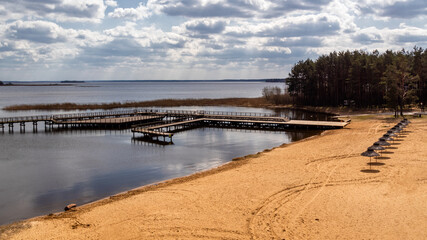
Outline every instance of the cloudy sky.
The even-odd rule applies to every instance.
[[[416,46],[427,48],[427,1],[423,0],[266,0],[0,0],[0,81],[25,80],[91,80],[146,79],[215,79],[238,78],[273,78],[286,77],[293,64],[300,60],[311,58],[334,51],[361,49],[371,51],[376,49],[382,52],[388,49],[399,50],[403,48],[409,50]]]

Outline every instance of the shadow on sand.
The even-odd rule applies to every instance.
[[[383,156],[379,156],[379,157],[374,158],[378,160],[383,160],[390,159],[390,157]]]
[[[361,172],[366,173],[378,173],[381,171],[374,169],[364,169],[362,170],[361,171]]]
[[[392,154],[395,152],[389,151],[383,151],[380,153],[385,154]]]
[[[380,166],[385,165],[385,163],[379,162],[371,162],[367,163],[368,165],[375,166]]]

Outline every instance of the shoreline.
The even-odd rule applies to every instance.
[[[336,156],[332,154],[332,158],[328,157],[331,154],[329,151],[325,152],[324,149],[318,149],[319,147],[317,145],[321,144],[323,146],[325,145],[324,141],[334,141],[329,143],[332,143],[333,145],[341,146],[343,143],[337,142],[337,139],[333,140],[334,137],[339,137],[342,141],[348,141],[348,132],[351,131],[350,136],[356,134],[357,137],[358,131],[354,132],[352,124],[356,124],[357,126],[355,126],[364,132],[366,131],[371,141],[376,138],[377,132],[390,125],[388,122],[396,121],[394,119],[386,119],[380,116],[375,116],[374,119],[366,120],[361,118],[362,120],[356,118],[356,123],[350,124],[350,127],[341,130],[328,130],[319,135],[288,144],[283,144],[283,145],[266,150],[237,159],[212,169],[175,179],[163,181],[156,184],[144,186],[116,195],[87,204],[80,207],[74,212],[61,213],[59,215],[41,216],[20,222],[0,227],[0,238],[2,233],[5,233],[7,238],[11,234],[11,236],[15,236],[13,233],[18,234],[16,237],[18,238],[26,235],[19,235],[28,231],[30,234],[41,234],[41,237],[50,235],[53,232],[43,232],[44,230],[36,230],[39,229],[49,228],[54,221],[56,224],[52,225],[65,231],[74,231],[74,233],[78,233],[78,235],[74,235],[76,238],[84,238],[93,235],[89,235],[91,231],[89,230],[94,228],[99,229],[99,225],[102,225],[102,218],[95,214],[94,216],[95,218],[91,217],[95,212],[102,215],[109,215],[110,212],[115,216],[118,213],[112,205],[124,205],[121,202],[131,203],[148,210],[150,207],[147,207],[144,204],[149,204],[151,197],[159,197],[173,205],[180,204],[175,201],[177,197],[173,194],[171,195],[167,193],[171,191],[176,192],[173,189],[176,189],[176,188],[191,189],[192,186],[208,190],[210,187],[205,184],[225,184],[229,189],[235,189],[227,185],[227,181],[231,181],[229,178],[234,178],[233,176],[234,174],[239,174],[240,178],[245,179],[249,177],[245,174],[244,175],[239,174],[240,171],[248,171],[259,176],[266,179],[271,179],[268,176],[260,175],[257,172],[250,171],[250,168],[259,171],[259,168],[257,166],[265,166],[267,171],[277,172],[278,169],[271,169],[271,166],[275,166],[268,162],[271,161],[275,162],[277,164],[279,163],[286,166],[287,163],[280,163],[279,159],[276,158],[282,154],[286,153],[295,157],[288,160],[293,162],[289,165],[294,166],[296,169],[289,169],[290,175],[294,175],[295,179],[304,179],[308,177],[312,179],[306,183],[306,180],[303,181],[298,181],[292,180],[292,178],[285,177],[287,180],[285,185],[289,185],[285,189],[299,188],[317,189],[320,188],[323,191],[330,188],[326,186],[329,184],[333,184],[331,186],[336,186],[334,178],[340,178],[340,174],[338,176],[335,176],[335,172],[341,172],[345,174],[340,168],[337,168],[339,166],[343,167],[343,164],[336,160],[344,160],[352,166],[360,166],[353,162],[356,162],[352,158],[358,158],[359,160],[367,160],[357,154],[354,154],[354,150],[352,148],[360,149],[355,152],[366,148],[366,146],[353,146],[355,143],[366,142],[367,141],[358,139],[357,142],[351,141],[346,149],[350,150],[347,155],[345,152],[344,155],[342,153]],[[399,171],[393,169],[393,165],[386,165],[385,170],[381,170],[386,172],[382,174],[381,172],[379,178],[374,176],[374,181],[369,180],[371,177],[369,177],[356,185],[356,189],[359,188],[357,186],[376,184],[377,181],[382,181],[383,178],[387,180],[389,178],[392,179],[394,174],[399,174],[399,171],[407,172],[403,166],[399,167]],[[173,224],[171,226],[181,226],[181,224],[199,226],[191,231],[202,231],[199,225],[203,225],[202,223],[194,222],[188,218],[190,216],[178,210],[175,207],[167,211],[175,212],[176,211],[184,214],[186,221],[169,220],[169,224]],[[321,169],[328,170],[330,167],[327,167],[332,164],[332,172],[326,171],[325,173],[316,173],[321,175],[315,178],[307,176],[307,173],[299,171],[312,164],[320,166]],[[411,129],[412,133],[409,134],[408,137],[415,137],[414,131],[419,131],[421,129],[423,131],[427,130],[427,125],[425,119],[414,119],[416,126],[420,126],[415,129]],[[310,154],[308,156],[307,153],[298,153],[299,151],[295,152],[295,148],[298,150],[305,146],[303,145],[316,146],[316,148],[311,151],[321,156],[315,156],[315,159],[310,160]],[[240,239],[242,236],[244,240],[246,238],[243,230],[228,230],[228,231],[238,231],[227,235],[220,235]],[[194,212],[195,209],[189,205],[183,208],[192,209],[193,211],[188,211],[206,220],[205,218],[207,214],[209,217],[215,217],[206,213]],[[263,201],[262,198],[258,200],[258,195],[249,195],[255,197],[254,199],[248,202],[245,201],[245,204],[254,205],[250,203],[254,200],[258,203]],[[148,232],[138,236],[148,236],[149,238],[162,238],[158,236],[164,236],[164,235],[150,235]],[[236,190],[236,193],[233,194],[226,191],[220,191],[230,197],[236,194],[240,196],[242,193]],[[366,176],[366,173],[364,174],[353,172],[352,175],[357,175],[356,180],[352,180],[349,183],[354,188],[351,183],[352,181],[359,181],[357,180],[360,176]],[[280,190],[280,184],[269,181],[266,181],[273,186],[269,186],[269,188],[276,188],[279,187]],[[204,201],[196,201],[195,206],[205,206],[207,204]],[[294,158],[307,159],[305,161],[309,161],[302,165]],[[426,179],[421,179],[421,190],[425,188]],[[249,186],[256,187],[252,185],[259,185],[257,178],[255,182],[252,179],[251,184],[249,183]],[[168,213],[162,211],[161,208],[156,208],[153,214],[159,211],[167,215]],[[347,191],[348,187],[345,187],[346,185],[338,184],[339,188],[342,188]],[[310,201],[311,197],[308,198],[307,207],[314,204],[317,205]],[[239,178],[232,181],[241,185],[245,184],[239,181]],[[427,150],[417,154],[424,154],[420,156],[427,156]],[[164,191],[166,195],[174,199],[164,198],[162,195]],[[394,236],[395,239],[406,235],[401,235],[402,233]],[[409,142],[409,148],[411,145],[416,144],[416,142],[411,141]],[[418,233],[427,234],[419,229],[417,229]],[[373,126],[364,126],[365,123],[370,123]],[[221,205],[225,204],[223,201],[215,203]],[[233,205],[236,211],[241,207]],[[95,223],[86,223],[90,225],[84,225],[86,222],[95,221]],[[220,175],[227,175],[229,178],[223,178]],[[298,157],[299,155],[303,154],[305,157],[302,158]],[[380,166],[374,166],[374,168],[385,168]],[[256,210],[256,214],[258,216],[259,211],[263,209]],[[83,223],[83,225],[76,225],[76,220],[78,223]],[[400,157],[397,160],[404,164]],[[328,181],[322,183],[322,179],[326,179]],[[257,191],[265,192],[265,190],[257,189]],[[185,199],[178,197],[181,201],[186,201]],[[211,194],[217,195],[217,193],[210,191]],[[368,220],[361,216],[358,216],[369,222],[369,219]],[[405,221],[411,221],[407,219],[408,216],[405,216]],[[286,211],[291,211],[292,208],[287,208]],[[228,215],[233,215],[233,212],[228,212]],[[161,231],[155,231],[155,233],[164,233]],[[288,237],[289,237],[288,233],[282,233]],[[202,198],[207,201],[211,198]],[[348,166],[344,167],[345,169],[349,170]],[[235,218],[234,219],[237,222],[241,221]],[[260,221],[261,227],[264,221]],[[184,236],[192,236],[192,235],[182,235],[183,238]],[[376,235],[377,237],[372,237],[379,239],[381,238]],[[407,144],[404,142],[401,143],[402,145]],[[423,200],[423,195],[421,195],[421,200]],[[297,176],[301,174],[306,176]],[[148,198],[148,201],[142,199]],[[138,222],[138,219],[132,219]],[[172,236],[181,236],[180,234]],[[397,149],[401,148],[401,146],[398,146]],[[74,228],[69,226],[77,226]],[[306,229],[310,234],[310,230]],[[314,169],[310,166],[309,169]],[[188,234],[188,231],[183,231]],[[226,234],[227,231],[221,234]],[[350,158],[351,161],[349,161],[347,159]],[[361,236],[368,236],[366,234]],[[409,152],[407,149],[405,152]],[[208,203],[207,205],[213,205]],[[215,204],[211,207],[215,207]],[[182,208],[184,205],[180,205]],[[389,209],[386,209],[388,213]],[[152,218],[148,218],[149,221]],[[110,220],[104,220],[109,222]],[[320,230],[317,227],[316,230]],[[251,229],[248,229],[250,233]],[[336,164],[335,168],[333,165]],[[344,136],[344,138],[339,136]],[[255,191],[251,189],[250,191]],[[349,192],[352,193],[353,190]],[[321,192],[316,194],[321,194]],[[170,206],[167,204],[165,206]],[[71,229],[71,230],[66,230],[66,229]],[[389,231],[390,229],[385,229]],[[57,232],[56,234],[61,234]],[[308,236],[313,236],[309,234]],[[326,166],[323,166],[324,163]],[[220,224],[221,226],[226,227]]]

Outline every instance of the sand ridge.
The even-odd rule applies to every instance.
[[[328,131],[320,136],[298,142],[228,164],[217,169],[147,187],[78,208],[75,212],[31,219],[2,228],[0,238],[11,239],[223,239],[427,239],[427,148],[427,119],[412,119],[406,133],[387,150],[377,164],[370,166],[379,173],[361,172],[369,168],[368,159],[359,155],[398,121],[378,117],[354,119],[345,129]]]

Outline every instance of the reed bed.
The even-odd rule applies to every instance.
[[[10,111],[33,110],[89,110],[100,109],[131,108],[156,107],[168,107],[191,106],[228,106],[251,107],[267,107],[271,104],[264,98],[232,98],[210,99],[164,99],[148,101],[132,102],[122,102],[100,103],[87,104],[67,103],[43,104],[33,104],[13,105],[2,108],[3,110]]]

